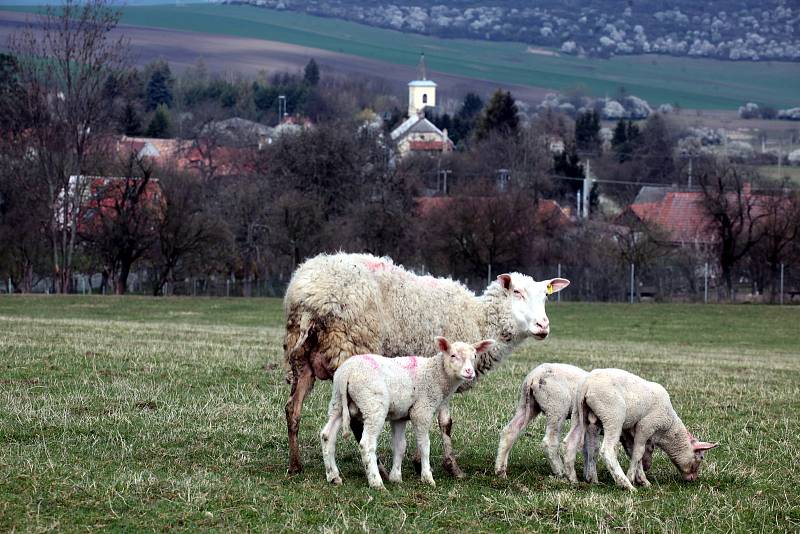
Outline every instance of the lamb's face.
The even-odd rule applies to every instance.
[[[555,278],[537,282],[530,277],[519,273],[502,274],[497,278],[512,300],[512,315],[518,330],[526,336],[532,336],[540,340],[546,338],[550,330],[549,320],[545,310],[545,306],[548,296],[563,289],[569,285],[569,280],[561,278]]]
[[[695,481],[698,475],[700,466],[704,458],[706,451],[718,446],[718,443],[700,442],[689,433],[688,437],[691,448],[683,455],[679,462],[676,462],[676,466],[679,470],[684,481]]]
[[[443,365],[448,376],[455,377],[465,381],[471,381],[476,377],[473,363],[477,354],[484,352],[494,345],[494,340],[484,340],[473,345],[462,342],[455,342],[451,344],[445,337],[437,337],[436,342],[438,350],[444,354]]]

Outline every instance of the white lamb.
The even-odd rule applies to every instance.
[[[570,418],[576,395],[580,385],[590,373],[570,364],[544,363],[533,369],[523,381],[516,413],[501,433],[495,466],[495,473],[505,479],[510,451],[521,433],[541,412],[546,419],[546,428],[542,443],[554,476],[564,476],[564,467],[559,452],[560,437],[565,421]],[[633,443],[633,436],[629,431],[622,431],[622,443],[630,456]],[[649,470],[653,448],[652,442],[648,442],[643,461],[645,471]]]
[[[706,450],[714,448],[719,444],[698,441],[687,429],[673,408],[667,391],[659,384],[647,381],[627,371],[616,369],[601,369],[592,371],[580,387],[574,408],[564,461],[567,476],[573,482],[577,481],[574,466],[575,456],[581,441],[586,440],[585,450],[591,452],[587,456],[587,470],[591,481],[597,482],[595,457],[597,450],[597,436],[601,428],[604,434],[599,452],[617,485],[635,491],[633,483],[649,486],[642,463],[646,442],[650,440],[664,451],[678,469],[684,480],[695,481]],[[615,447],[623,430],[633,431],[634,441],[627,478],[617,459]]]
[[[284,347],[291,391],[286,407],[290,462],[289,473],[297,473],[302,469],[298,436],[303,401],[317,379],[326,380],[350,357],[357,354],[375,353],[388,357],[400,357],[412,354],[430,358],[436,352],[429,341],[439,335],[454,339],[496,339],[496,344],[492,349],[480,355],[475,363],[476,380],[461,387],[459,391],[471,385],[496,366],[527,338],[543,339],[550,333],[550,323],[545,311],[547,296],[568,286],[570,281],[560,278],[538,281],[520,273],[502,274],[478,297],[457,281],[429,276],[419,276],[396,265],[389,259],[363,254],[342,254],[315,256],[297,268],[288,287],[284,301],[286,324]],[[452,420],[446,403],[439,412],[438,420],[443,439],[443,464],[448,472],[456,476],[463,475],[456,462],[451,441]],[[361,439],[361,421],[353,417],[351,427],[356,438]]]
[[[429,460],[430,449],[429,432],[436,413],[461,384],[476,378],[473,359],[494,345],[494,340],[484,340],[473,345],[460,342],[449,343],[445,337],[436,337],[436,346],[439,352],[432,358],[409,357],[387,358],[372,354],[358,355],[350,358],[339,367],[334,376],[331,400],[329,406],[329,419],[320,434],[327,481],[339,485],[341,480],[335,461],[335,445],[340,426],[344,426],[344,435],[348,434],[350,416],[359,416],[363,422],[363,432],[359,444],[370,487],[380,489],[384,488],[377,464],[376,448],[378,436],[387,417],[392,423],[393,463],[388,479],[393,482],[402,482],[401,465],[405,450],[405,427],[408,420],[413,424],[422,465],[421,479],[435,487]]]

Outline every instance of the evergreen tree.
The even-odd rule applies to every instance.
[[[162,104],[157,107],[155,114],[148,126],[146,133],[146,137],[163,138],[169,138],[171,127],[170,123],[169,112],[167,106]]]
[[[480,113],[483,108],[484,104],[480,96],[471,92],[466,94],[461,107],[457,114],[458,118],[466,120],[472,120]]]
[[[173,95],[170,87],[171,83],[171,75],[169,66],[165,63],[154,70],[147,85],[147,111],[155,109],[161,105],[171,106],[173,101]]]
[[[519,120],[517,116],[518,109],[511,93],[507,91],[498,90],[493,95],[491,99],[485,108],[477,124],[476,135],[479,140],[484,139],[492,133],[496,133],[507,136],[517,135]]]
[[[4,129],[9,128],[14,121],[13,117],[18,116],[21,109],[19,105],[19,101],[22,95],[22,87],[19,81],[19,69],[17,61],[13,55],[0,53],[0,128]]]
[[[125,135],[130,136],[135,136],[141,134],[141,120],[134,106],[131,102],[127,102],[123,110],[123,114],[121,124],[122,129]]]
[[[307,85],[311,86],[315,86],[318,84],[320,77],[320,73],[319,68],[315,60],[311,58],[305,68],[304,73],[304,81]]]
[[[582,113],[577,116],[575,124],[575,139],[578,150],[596,150],[599,144],[599,137],[600,125],[599,114],[594,110]]]
[[[626,121],[621,118],[618,122],[614,130],[613,137],[611,143],[614,148],[627,142],[627,128]]]

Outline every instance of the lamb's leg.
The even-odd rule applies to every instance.
[[[393,460],[392,468],[389,477],[389,481],[397,483],[402,482],[402,473],[401,475],[403,457],[405,453],[406,443],[405,433],[406,421],[394,421],[392,424],[392,438]]]
[[[501,432],[497,455],[495,465],[495,473],[502,478],[506,478],[507,474],[507,466],[511,450],[522,431],[535,419],[539,412],[538,408],[532,397],[527,392],[522,395],[515,414],[509,422]]]
[[[646,444],[650,436],[646,436],[640,429],[634,436],[634,440],[627,477],[632,484],[638,482],[645,486],[651,485],[645,476],[642,464],[642,459],[645,453]]]
[[[335,455],[336,443],[340,426],[343,420],[340,413],[331,416],[320,434],[322,449],[327,481],[339,486],[342,482],[335,460]]]
[[[634,487],[625,475],[619,463],[616,453],[616,445],[620,439],[620,435],[622,430],[621,423],[607,421],[603,421],[604,438],[600,449],[600,453],[608,469],[618,486],[632,491],[636,491]]]
[[[364,426],[362,420],[358,417],[351,417],[350,422],[351,431],[355,439],[356,443],[360,444],[363,432]],[[389,475],[384,466],[378,457],[378,470],[381,477],[383,481],[389,481]]]
[[[364,426],[364,430],[360,442],[360,446],[362,457],[362,461],[366,471],[369,486],[374,489],[385,489],[378,469],[376,452],[378,436],[385,420],[385,413],[381,416],[375,416],[365,417]]]
[[[421,480],[435,487],[435,482],[433,478],[430,463],[430,439],[429,434],[431,421],[413,421],[417,444],[417,448],[420,454],[421,464]]]
[[[577,413],[572,413],[572,425],[569,433],[566,439],[566,448],[563,460],[564,472],[569,481],[574,483],[578,482],[575,470],[575,460],[578,449],[583,442],[585,427],[581,424]]]
[[[559,453],[559,445],[560,437],[565,420],[565,417],[559,414],[548,415],[545,433],[542,443],[552,471],[555,476],[560,477],[565,474],[564,465]]]
[[[288,436],[290,459],[288,470],[289,474],[295,474],[302,471],[302,467],[298,442],[298,436],[302,406],[304,399],[313,386],[315,378],[309,363],[305,360],[294,369],[290,395],[285,407],[285,411],[287,423]]]
[[[446,403],[440,407],[438,414],[438,422],[442,433],[443,453],[443,466],[445,471],[455,478],[463,478],[465,475],[456,462],[453,450],[451,438],[452,424],[452,420],[449,409],[449,405]]]

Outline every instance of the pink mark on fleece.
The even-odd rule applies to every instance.
[[[359,355],[355,357],[366,361],[373,369],[377,370],[379,367],[378,363],[375,359],[373,355],[367,354],[362,354],[364,355]]]
[[[417,356],[410,356],[405,364],[402,365],[411,375],[415,375],[418,365]]]
[[[366,268],[373,272],[392,270],[386,262],[378,260],[372,261],[374,260],[365,260],[364,264]]]
[[[434,289],[439,287],[439,281],[435,277],[428,275],[418,277],[418,281],[423,285],[429,288]]]

